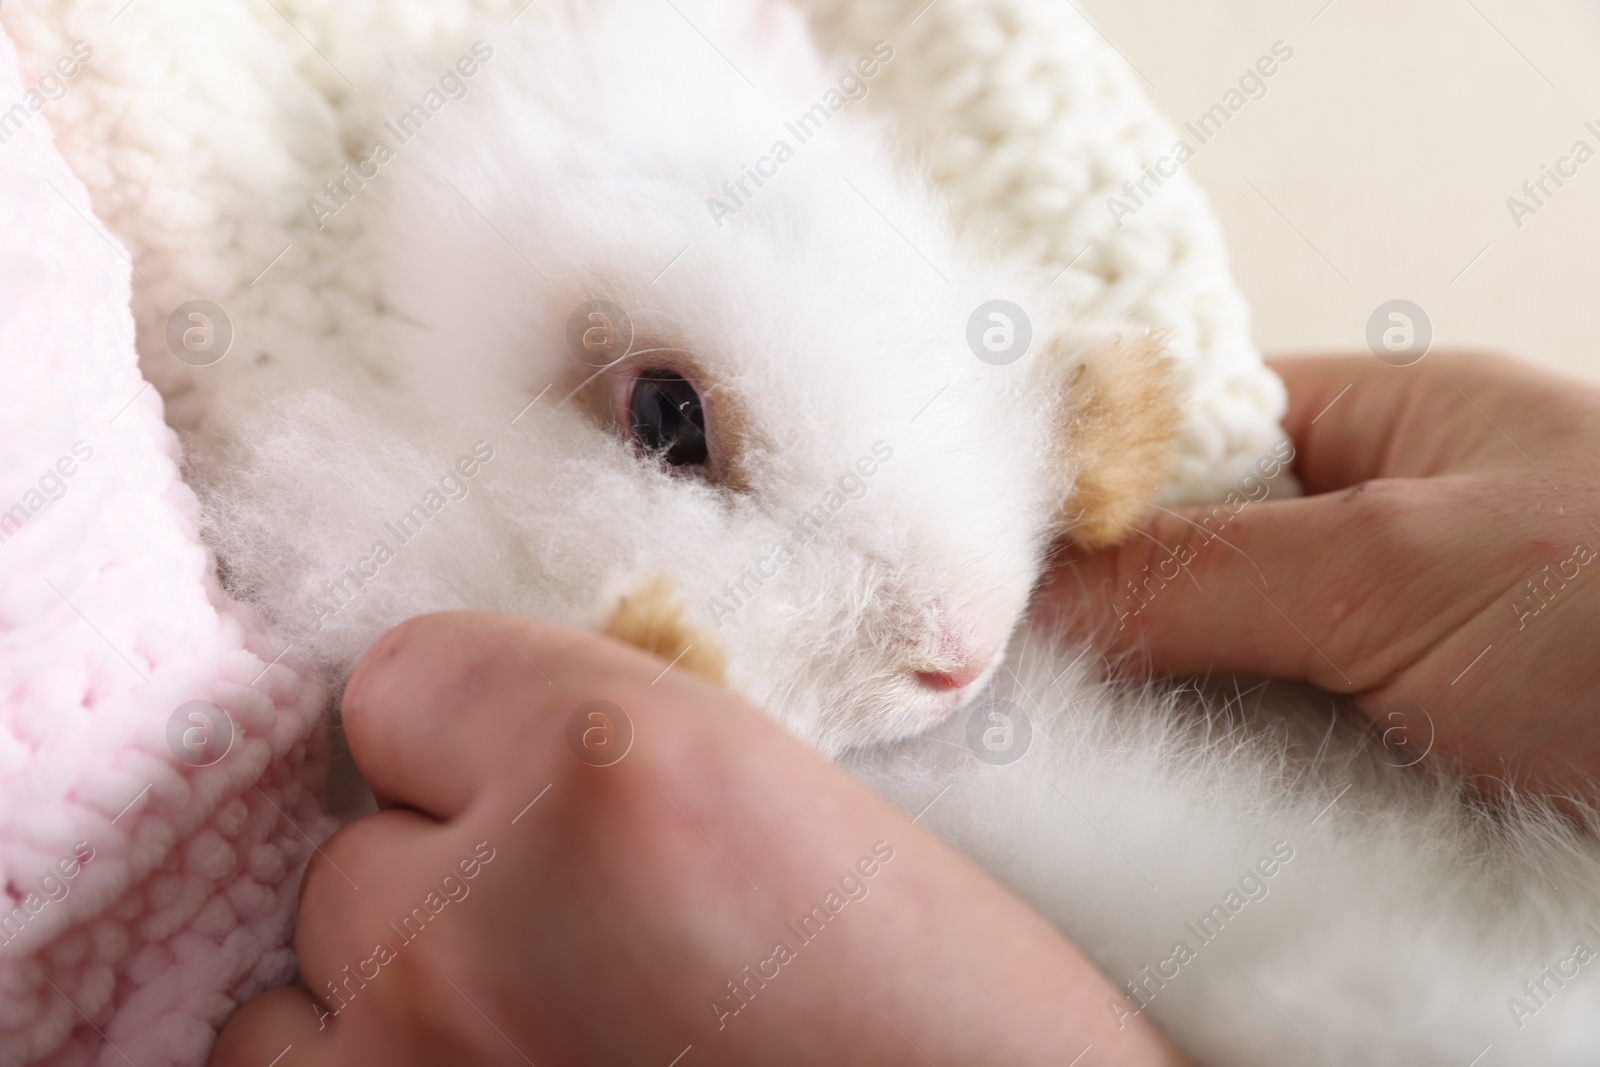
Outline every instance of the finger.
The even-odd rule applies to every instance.
[[[1339,490],[1373,478],[1420,478],[1466,469],[1473,458],[1490,461],[1520,458],[1498,429],[1500,421],[1527,422],[1527,391],[1546,390],[1540,409],[1548,422],[1552,400],[1582,387],[1555,380],[1546,370],[1508,356],[1458,352],[1433,354],[1417,365],[1398,367],[1364,356],[1301,356],[1270,359],[1268,364],[1283,377],[1290,399],[1283,426],[1296,447],[1295,471],[1310,494]]]
[[[1480,608],[1476,603],[1449,604],[1439,591],[1456,587],[1437,580],[1440,569],[1479,565],[1482,561],[1453,557],[1439,545],[1439,524],[1471,519],[1453,515],[1449,491],[1433,481],[1374,481],[1352,491],[1288,500],[1161,511],[1117,549],[1091,554],[1069,548],[1062,565],[1054,569],[1040,603],[1077,627],[1092,629],[1112,652],[1143,654],[1159,673],[1196,674],[1217,669],[1308,680],[1333,691],[1356,692],[1377,683],[1417,648],[1441,635],[1440,628]]]
[[[404,930],[390,929],[389,923],[401,924],[409,906],[422,901],[454,858],[451,854],[451,829],[415,812],[396,808],[367,816],[345,827],[322,844],[310,860],[301,887],[295,941],[300,973],[312,994],[330,1010],[337,1010],[348,991],[344,983],[358,980],[349,973],[371,955],[375,944],[401,941]]]
[[[273,990],[250,1001],[235,1011],[223,1027],[208,1062],[209,1067],[255,1067],[280,1062],[309,1067],[337,1062],[331,1054],[332,1034],[318,1022],[323,1011],[304,989],[290,987]]]
[[[472,613],[450,613],[413,618],[382,635],[363,658],[346,686],[342,702],[343,721],[354,760],[381,803],[406,805],[446,820],[466,808],[491,767],[498,764],[505,740],[486,720],[505,703],[519,704],[530,713],[549,684],[537,660],[553,659],[526,640],[526,626],[496,631],[485,617]]]
[[[1395,367],[1366,356],[1295,356],[1268,360],[1269,364],[1283,379],[1290,398],[1283,425],[1296,449],[1294,469],[1309,494],[1343,489],[1368,479],[1414,473],[1390,470],[1395,437],[1411,423],[1406,411],[1416,403],[1415,389],[1422,373],[1417,367]]]
[[[445,613],[415,618],[384,634],[366,655],[347,685],[343,700],[344,724],[355,763],[381,803],[406,805],[444,820],[460,813],[487,784],[508,785],[538,777],[543,761],[565,752],[566,713],[588,701],[606,698],[625,681],[651,680],[661,665],[642,653],[606,639],[535,620],[475,613]]]

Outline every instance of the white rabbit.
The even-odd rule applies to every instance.
[[[416,612],[473,606],[604,629],[731,686],[955,841],[1056,921],[1130,991],[1108,1013],[1148,1011],[1203,1063],[1590,1064],[1600,1061],[1600,988],[1574,944],[1599,947],[1600,871],[1593,848],[1550,815],[1486,810],[1428,764],[1408,768],[1316,698],[1275,686],[1230,700],[1104,683],[1084,649],[1067,646],[1025,614],[1055,539],[1116,540],[1162,482],[1178,415],[1158,341],[1129,330],[1073,329],[1019,276],[952,237],[935,200],[860,103],[884,63],[910,62],[886,40],[864,56],[818,56],[798,13],[773,0],[534,4],[507,32],[404,76],[370,120],[376,147],[308,208],[333,242],[360,249],[379,279],[386,326],[336,365],[276,354],[265,407],[248,363],[214,399],[222,447],[193,461],[228,582],[307,657],[338,676],[383,629]]]

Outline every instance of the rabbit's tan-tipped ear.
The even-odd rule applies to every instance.
[[[1144,333],[1114,336],[1088,350],[1070,364],[1063,386],[1063,448],[1077,478],[1060,512],[1066,534],[1086,547],[1100,547],[1120,542],[1146,512],[1173,469],[1182,415],[1173,361],[1158,336]]]

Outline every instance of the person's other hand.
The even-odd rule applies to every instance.
[[[1563,788],[1600,772],[1600,402],[1600,390],[1506,357],[1436,354],[1411,367],[1390,367],[1368,356],[1273,360],[1291,395],[1285,426],[1295,448],[1294,465],[1308,496],[1265,500],[1255,471],[1243,471],[1233,506],[1187,507],[1158,513],[1120,548],[1093,554],[1070,550],[1044,597],[1044,603],[1092,624],[1114,652],[1143,654],[1159,673],[1197,674],[1216,669],[1303,680],[1348,695],[1382,727],[1400,726],[1416,750],[1437,730],[1436,747],[1472,772]]]
[[[733,695],[608,639],[527,620],[456,614],[416,618],[378,640],[345,691],[345,725],[356,762],[386,809],[338,832],[312,860],[303,888],[295,943],[305,984],[257,997],[231,1017],[212,1056],[213,1067],[444,1064],[775,1064],[1068,1063],[1093,1044],[1096,1063],[1171,1064],[1180,1060],[1144,1016],[1117,1021],[1107,1005],[1124,997],[1058,932],[962,858]],[[601,699],[624,711],[584,707]]]

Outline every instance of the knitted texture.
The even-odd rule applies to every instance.
[[[0,10],[0,23],[18,44],[20,79],[6,44],[0,92],[8,100],[45,79],[76,40],[94,52],[0,150],[0,354],[11,370],[0,403],[0,509],[12,506],[80,440],[93,454],[0,550],[0,870],[15,905],[85,842],[94,855],[0,952],[0,1063],[202,1063],[215,1028],[240,998],[289,976],[293,892],[311,844],[330,828],[316,805],[316,720],[327,695],[295,673],[241,613],[226,604],[194,528],[194,500],[179,475],[171,426],[200,426],[219,379],[174,357],[165,333],[174,308],[199,297],[223,306],[234,330],[232,361],[252,361],[251,387],[274,394],[274,352],[289,347],[334,359],[368,345],[381,310],[353,212],[317,228],[306,203],[371,137],[362,91],[385,78],[391,57],[444,53],[512,18],[524,0],[236,0],[222,5],[201,0],[36,0]],[[825,45],[851,57],[883,38],[899,56],[873,84],[868,104],[892,115],[968,237],[1001,246],[1040,272],[1060,301],[1086,320],[1133,320],[1163,330],[1181,358],[1190,414],[1168,500],[1218,498],[1277,438],[1284,393],[1249,342],[1247,310],[1230,277],[1220,229],[1199,187],[1182,172],[1119,228],[1105,200],[1177,139],[1124,62],[1069,3],[1025,0],[804,0]],[[238,732],[226,758],[201,769],[174,760],[165,733],[174,708],[196,698],[217,703]]]
[[[1281,381],[1263,363],[1250,337],[1249,310],[1231,275],[1224,237],[1207,197],[1188,171],[1179,168],[1137,212],[1115,221],[1106,204],[1177,143],[1180,135],[1146,96],[1137,74],[1072,3],[1052,0],[809,0],[820,36],[845,54],[858,55],[872,40],[889,40],[901,56],[876,79],[869,102],[897,117],[968,236],[1002,246],[1037,271],[1063,305],[1084,321],[1137,322],[1161,331],[1179,359],[1188,412],[1176,469],[1163,494],[1168,503],[1220,500],[1279,439],[1286,398]]]
[[[140,1067],[202,1063],[218,1026],[237,1002],[293,973],[288,941],[293,903],[311,840],[330,829],[306,783],[316,781],[313,737],[324,694],[281,665],[222,604],[211,561],[196,539],[194,498],[178,475],[176,438],[163,421],[161,396],[142,381],[135,362],[128,254],[95,219],[84,187],[56,153],[44,113],[11,114],[0,149],[0,353],[6,385],[0,396],[0,836],[0,1064],[138,1063]],[[226,714],[232,744],[208,767],[179,762],[169,742],[169,721],[181,704],[208,700]],[[0,100],[16,100],[39,80],[19,78],[13,45],[0,35]]]
[[[198,425],[211,395],[209,376],[172,359],[163,333],[172,308],[199,296],[226,308],[261,389],[272,393],[271,349],[288,345],[337,357],[364,345],[381,310],[352,220],[342,216],[319,233],[305,204],[373,134],[360,87],[379,83],[397,55],[441,54],[513,17],[522,0],[287,1],[219,5],[180,0],[119,12],[122,0],[58,0],[0,15],[19,41],[29,73],[44,71],[67,41],[105,42],[64,99],[50,106],[68,161],[87,183],[99,215],[125,240],[148,283],[135,288],[134,309],[144,370],[167,398],[174,425]],[[802,0],[825,47],[853,57],[881,38],[901,56],[875,78],[867,104],[891,115],[969,237],[999,246],[1039,272],[1063,305],[1086,322],[1137,322],[1161,331],[1178,357],[1188,411],[1176,470],[1162,494],[1167,502],[1221,499],[1279,439],[1286,394],[1251,342],[1249,310],[1232,277],[1221,227],[1199,183],[1181,167],[1136,213],[1113,220],[1107,201],[1173,148],[1179,134],[1147,97],[1138,75],[1073,5],[1044,0]]]

